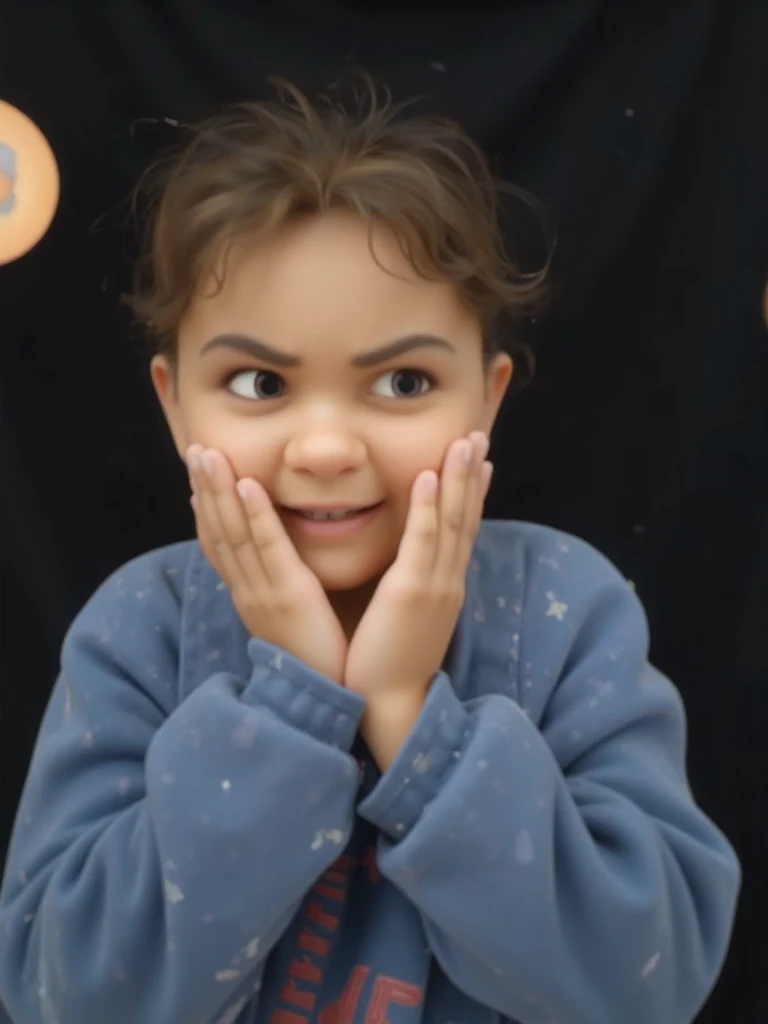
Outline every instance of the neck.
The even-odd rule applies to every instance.
[[[331,605],[341,624],[347,639],[351,640],[364,613],[368,606],[378,584],[379,580],[375,579],[353,590],[328,592],[328,597]]]

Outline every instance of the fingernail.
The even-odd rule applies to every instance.
[[[472,443],[468,441],[464,441],[461,445],[461,457],[464,463],[471,464],[474,454],[474,447]]]
[[[200,471],[201,465],[200,452],[193,448],[189,448],[186,454],[186,459],[189,469],[195,472]]]
[[[426,494],[436,494],[438,490],[439,482],[437,474],[433,471],[429,471],[422,477],[422,485]]]
[[[482,479],[483,485],[486,490],[489,488],[493,474],[494,467],[492,462],[487,461],[483,463],[482,472]]]
[[[253,512],[258,511],[258,500],[260,496],[259,489],[251,478],[242,478],[236,482],[236,489],[244,505],[248,511]]]
[[[210,453],[204,452],[201,457],[202,466],[207,476],[212,478],[215,473],[215,463]]]

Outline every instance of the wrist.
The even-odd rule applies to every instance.
[[[401,689],[395,694],[385,694],[368,698],[360,729],[361,734],[380,770],[384,773],[395,760],[403,744],[411,732],[422,710],[426,694],[427,687],[421,686]]]

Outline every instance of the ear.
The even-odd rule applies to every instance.
[[[513,360],[507,352],[499,352],[491,360],[486,371],[484,404],[482,429],[490,436],[494,424],[503,400],[512,378],[514,370]]]
[[[184,460],[186,451],[189,445],[185,423],[178,400],[176,374],[167,357],[162,355],[155,355],[151,361],[150,366],[150,374],[153,385],[170,430],[175,446],[180,457]]]

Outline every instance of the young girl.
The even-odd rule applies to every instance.
[[[685,780],[685,719],[677,690],[647,663],[647,621],[631,587],[585,543],[530,523],[480,521],[489,481],[488,438],[514,368],[496,329],[502,316],[512,325],[538,283],[520,275],[499,246],[493,178],[481,154],[457,127],[436,120],[406,119],[384,103],[350,113],[333,104],[316,108],[290,88],[273,102],[238,106],[198,126],[165,176],[137,305],[158,342],[150,373],[177,447],[189,468],[199,540],[154,551],[123,567],[98,590],[70,628],[19,810],[0,899],[0,996],[16,1024],[484,1024],[503,1019],[528,1024],[684,1024],[692,1019],[716,979],[727,948],[739,882],[738,862],[727,841],[697,807]]]

